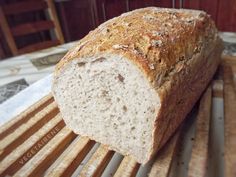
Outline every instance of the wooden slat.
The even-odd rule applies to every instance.
[[[59,113],[58,115],[48,122],[40,129],[23,143],[19,146],[0,162],[0,176],[4,176],[8,175],[11,176],[18,170],[27,162],[41,149],[62,129],[65,125]]]
[[[34,104],[17,116],[6,123],[0,127],[0,140],[1,140],[6,136],[13,132],[14,131],[21,125],[26,122],[38,112],[45,108],[48,105],[53,101],[53,98],[51,94],[50,94],[48,95],[47,95]]]
[[[44,124],[55,116],[59,111],[57,107],[56,103],[51,103],[53,104],[48,105],[44,110],[38,113],[28,121],[19,127],[13,132],[0,141],[0,161],[14,149],[22,143],[28,138],[35,132],[41,128]]]
[[[57,158],[67,147],[75,138],[76,136],[71,130],[66,127],[65,127],[45,146],[29,161],[14,175],[15,177],[28,176],[34,177],[37,176],[42,176],[44,172]]]
[[[12,3],[7,5],[3,5],[2,7],[5,14],[8,15],[14,15],[22,13],[30,12],[35,11],[42,10],[47,8],[47,3],[43,0],[39,0],[35,1],[32,1]]]
[[[225,155],[225,177],[235,177],[236,175],[236,127],[235,129],[236,121],[236,84],[235,77],[236,73],[233,73],[232,69],[232,65],[230,64],[225,63],[224,66],[223,70],[224,84],[224,120],[225,128],[224,132],[225,136],[224,142],[225,140],[225,145],[224,149]]]
[[[234,66],[232,65],[236,65],[236,56],[229,56],[225,55],[221,58],[223,59],[223,63],[229,65]]]
[[[193,143],[191,156],[190,159],[188,171],[188,177],[202,177],[206,176],[207,164],[208,151],[209,131],[209,127],[211,115],[211,105],[212,93],[211,86],[209,86],[205,92],[203,96],[200,101],[199,111],[198,112],[196,126],[195,138]]]
[[[62,177],[68,176],[68,177],[72,175],[74,171],[79,165],[84,158],[91,149],[95,143],[95,142],[86,137],[80,137],[79,139],[75,139],[75,142],[71,143],[70,147],[68,147],[69,149],[69,153],[67,154],[62,158],[60,163],[55,167],[51,169],[45,174],[43,175],[47,176],[54,177],[64,176]]]
[[[22,54],[22,53],[26,53],[34,51],[43,49],[58,45],[61,43],[57,40],[52,40],[50,41],[45,41],[34,44],[32,44],[23,48],[19,49],[19,53]]]
[[[38,1],[33,1],[21,2],[13,3],[5,5],[2,7],[0,7],[0,24],[2,28],[4,35],[5,36],[10,49],[13,55],[21,54],[43,49],[58,45],[64,43],[64,38],[61,30],[54,3],[52,0],[40,0]],[[8,15],[15,15],[21,13],[30,12],[40,10],[44,10],[42,9],[47,9],[51,21],[43,22],[43,21],[25,24],[19,25],[10,29],[10,28],[7,21],[5,16]],[[19,49],[15,41],[14,37],[39,32],[44,30],[48,30],[53,28],[57,39],[48,41],[45,41],[34,44],[29,45]]]
[[[1,29],[0,31],[0,60],[6,58],[6,55],[1,42],[2,42],[1,37]]]
[[[126,156],[122,161],[114,175],[114,177],[134,177],[136,174],[139,168],[140,164],[135,161],[132,157],[128,156]]]
[[[28,34],[35,33],[42,31],[48,30],[54,28],[54,24],[53,22],[48,20],[47,21],[45,20],[41,20],[43,21],[38,21],[29,23],[21,24],[17,26],[11,28],[12,35],[15,36],[20,36]]]
[[[10,28],[8,24],[7,20],[5,16],[1,6],[0,7],[0,26],[4,35],[8,45],[12,53],[12,54],[16,55],[18,54],[18,50],[14,39],[11,33]]]
[[[212,93],[213,97],[218,98],[223,98],[223,80],[214,80],[212,84],[213,84],[212,89],[213,89]]]
[[[101,175],[107,164],[108,164],[114,153],[114,151],[110,151],[106,146],[102,145],[100,145],[100,146],[97,151],[96,151],[88,162],[83,168],[79,176],[84,177],[96,177]]]
[[[64,39],[63,33],[62,33],[59,21],[57,15],[56,9],[55,8],[54,1],[52,0],[47,0],[46,3],[47,1],[48,8],[48,12],[51,20],[54,22],[55,26],[55,31],[58,41],[59,39],[60,44],[63,44],[65,42]]]
[[[173,157],[176,150],[178,144],[178,140],[180,135],[181,130],[181,126],[180,128],[175,134],[167,143],[160,151],[157,155],[155,160],[154,161],[154,162],[149,173],[149,177],[157,177],[155,176],[163,177],[167,177],[169,172]]]

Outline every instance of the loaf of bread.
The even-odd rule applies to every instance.
[[[78,44],[66,54],[56,67],[52,91],[65,123],[76,133],[106,145],[111,149],[119,152],[124,155],[129,155],[142,164],[147,163],[165,143],[174,132],[190,111],[211,79],[219,64],[222,46],[216,27],[210,17],[204,11],[189,10],[165,9],[152,7],[131,11],[102,24],[96,29],[90,32],[87,36],[80,40]]]

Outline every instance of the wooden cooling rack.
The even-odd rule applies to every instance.
[[[151,162],[144,166],[139,164],[129,156],[123,156],[115,152],[110,150],[105,146],[89,139],[75,134],[67,127],[62,119],[58,108],[51,94],[49,94],[7,123],[0,128],[0,176],[83,176],[113,176],[117,177],[146,176],[154,177],[156,176],[165,177],[175,175],[174,168],[174,161],[177,166],[184,162],[175,161],[182,146],[181,142],[185,133],[185,124],[180,127],[175,134]],[[200,101],[195,124],[195,137],[191,139],[192,144],[191,152],[187,162],[187,176],[202,177],[208,173],[206,168],[209,162],[209,148],[212,137],[209,134],[211,127],[212,105],[215,98],[224,99],[225,146],[225,174],[228,176],[236,175],[234,166],[236,157],[236,147],[235,143],[236,131],[235,127],[236,123],[235,114],[236,116],[236,95],[235,78],[234,73],[236,73],[235,60],[227,59],[221,67],[223,69],[223,76],[219,75],[206,90]],[[221,69],[219,73],[222,73]]]

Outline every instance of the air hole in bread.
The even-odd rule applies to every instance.
[[[124,105],[122,108],[124,111],[125,113],[127,111],[127,107]]]
[[[117,77],[120,82],[123,82],[124,81],[124,77],[120,74],[119,73]]]
[[[76,64],[80,67],[82,67],[87,63],[84,62],[80,62]]]
[[[96,60],[92,61],[92,63],[101,62],[102,62],[107,58],[101,57],[97,58]]]

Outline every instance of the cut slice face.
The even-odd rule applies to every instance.
[[[56,77],[54,84],[54,96],[59,106],[62,116],[66,123],[74,132],[83,136],[87,136],[103,144],[107,144],[111,149],[116,150],[124,155],[131,155],[139,162],[143,162],[147,160],[152,147],[153,141],[154,122],[158,113],[160,106],[160,100],[158,95],[141,70],[129,60],[124,57],[117,55],[111,55],[107,54],[95,58],[75,59],[62,68],[60,72]]]

